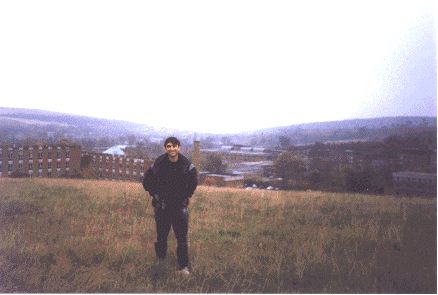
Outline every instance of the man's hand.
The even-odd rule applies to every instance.
[[[159,202],[160,200],[160,198],[158,194],[153,194],[152,197],[156,202]]]
[[[161,199],[158,194],[153,194],[152,197],[152,206],[155,208],[160,208],[164,209],[165,206],[163,202],[161,202]]]

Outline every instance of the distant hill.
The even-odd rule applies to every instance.
[[[317,142],[338,142],[361,141],[379,141],[392,135],[397,135],[402,136],[429,133],[436,137],[437,117],[383,117],[381,118],[358,119],[300,124],[270,128],[228,136],[224,136],[220,139],[229,142],[236,142],[255,146],[276,147],[280,147],[290,145],[300,145],[311,144]]]
[[[259,137],[263,134],[267,134],[271,133],[277,137],[287,138],[291,144],[307,144],[317,142],[334,142],[357,141],[378,141],[392,135],[402,135],[422,134],[425,132],[436,134],[437,121],[436,117],[381,117],[383,118],[360,119],[315,123],[295,125],[263,130],[255,134]]]
[[[316,129],[320,130],[347,129],[366,128],[373,129],[385,128],[401,126],[437,126],[437,117],[380,117],[382,118],[358,119],[354,119],[338,121],[323,122],[319,122],[303,124],[273,128],[274,130],[281,131],[288,131],[302,129],[312,130]]]
[[[138,140],[147,139],[153,141],[161,140],[170,134],[178,136],[185,141],[190,143],[196,131],[189,131],[164,128],[118,120],[111,120],[39,110],[0,107],[0,141],[41,140],[51,139],[56,140],[63,138],[78,141],[93,141],[105,139],[107,144],[120,143],[129,136]],[[367,140],[380,140],[391,135],[398,135],[431,132],[436,132],[437,117],[385,117],[383,118],[360,119],[300,124],[263,129],[255,131],[233,134],[217,134],[197,133],[196,136],[206,145],[216,143],[228,144],[232,143],[271,147],[276,147],[289,144],[295,145],[308,144],[316,142]]]
[[[142,135],[162,137],[166,132],[173,132],[169,129],[160,128],[119,120],[111,120],[46,111],[29,109],[7,108],[0,108],[0,138],[8,140],[20,140],[28,138],[35,139],[45,139],[49,137],[74,139],[85,138],[98,138],[109,137],[107,138],[121,137],[129,135],[141,136]]]

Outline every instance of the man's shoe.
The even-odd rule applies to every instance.
[[[177,271],[177,272],[186,276],[190,275],[190,272],[188,267],[185,267],[181,269]]]

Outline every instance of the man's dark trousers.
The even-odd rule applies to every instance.
[[[177,242],[177,258],[180,269],[188,266],[189,259],[188,256],[188,241],[187,237],[188,231],[188,220],[189,215],[187,207],[179,208],[174,208],[166,207],[165,209],[159,208],[155,208],[155,217],[157,233],[157,240],[155,244],[155,248],[156,254],[159,259],[165,259],[167,252],[167,240],[170,229],[172,226]]]

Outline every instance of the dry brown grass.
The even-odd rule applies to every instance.
[[[153,244],[155,237],[155,226],[148,196],[139,183],[84,180],[38,179],[0,179],[0,292],[113,292],[270,293],[436,293],[436,199],[412,198],[401,198],[317,192],[285,192],[206,187],[199,187],[191,202],[189,247],[193,272],[189,278],[179,277],[175,272],[175,238],[170,234],[168,261],[163,265],[156,265]]]

